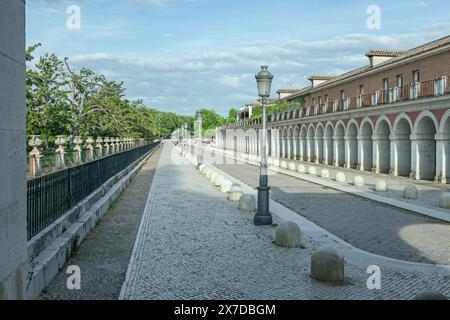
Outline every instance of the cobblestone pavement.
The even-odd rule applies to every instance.
[[[269,176],[272,198],[355,246],[364,250],[389,257],[408,261],[438,264],[450,264],[450,225],[437,220],[369,200],[282,174],[273,174]],[[220,169],[253,187],[257,187],[259,168],[250,164],[239,163],[235,164],[215,165]]]
[[[138,228],[147,199],[162,148],[159,148],[150,158],[137,175],[119,197],[113,206],[96,227],[85,239],[76,253],[66,265],[79,265],[81,272],[81,290],[67,290],[66,285],[67,275],[64,268],[55,278],[47,289],[41,294],[40,299],[88,300],[103,299],[117,299],[124,279]]]
[[[311,240],[306,238],[306,249],[286,249],[275,246],[273,242],[274,226],[254,227],[253,215],[240,212],[236,204],[227,200],[225,195],[216,190],[209,181],[189,164],[175,165],[180,159],[172,145],[167,144],[164,149],[138,235],[126,278],[121,294],[121,299],[408,299],[425,289],[434,289],[450,295],[449,280],[447,276],[393,269],[380,265],[382,272],[382,290],[368,290],[366,286],[367,278],[366,269],[371,263],[357,264],[348,258],[346,262],[346,282],[340,286],[316,282],[309,277],[310,256],[318,245]],[[275,216],[275,224],[280,222]]]

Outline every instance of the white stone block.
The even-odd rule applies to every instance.
[[[224,180],[221,185],[220,187],[220,191],[223,193],[227,193],[230,192],[232,185],[231,181],[227,180]]]
[[[254,196],[250,194],[244,194],[240,197],[239,204],[239,208],[241,211],[248,212],[255,212],[256,210],[256,201]]]
[[[283,161],[280,162],[280,168],[285,169],[289,168],[288,167],[288,166],[287,162],[283,160]]]
[[[211,173],[214,171],[210,168],[209,168],[205,171],[205,175],[207,179],[209,179],[211,175]]]
[[[267,164],[269,165],[273,165],[273,159],[272,158],[268,158],[267,160]]]
[[[221,185],[225,179],[223,175],[219,174],[218,174],[215,179],[214,182],[214,186],[220,187]]]
[[[228,199],[231,201],[236,202],[238,202],[243,194],[241,191],[230,191]]]
[[[439,206],[442,208],[446,209],[450,209],[450,193],[448,192],[444,192],[446,193],[442,193],[442,194],[439,201]]]
[[[311,260],[311,277],[316,280],[320,281],[329,282],[343,282],[344,278],[344,265],[345,261],[343,256],[338,253],[334,248],[320,248],[312,255]]]
[[[299,164],[297,168],[297,172],[301,173],[305,173],[306,171],[306,169],[304,165],[303,164]]]
[[[288,169],[292,171],[296,171],[296,164],[294,162],[290,162],[288,166]]]
[[[409,185],[404,188],[404,198],[407,199],[418,199],[419,195],[419,192],[416,186],[412,185]]]
[[[346,182],[346,177],[345,173],[341,172],[337,172],[336,175],[335,179],[337,182],[344,183]]]
[[[205,169],[206,167],[204,164],[200,164],[198,168],[198,169],[202,174]]]
[[[273,162],[273,166],[278,167],[280,167],[280,160],[278,159],[274,159]]]
[[[219,174],[217,171],[212,171],[214,172],[211,172],[209,179],[210,181],[214,183],[215,179]]]
[[[292,248],[301,247],[303,246],[300,229],[298,225],[294,222],[290,221],[283,221],[277,228],[275,232],[275,244],[281,247]]]
[[[330,178],[330,174],[329,170],[325,169],[322,169],[320,173],[320,177],[323,178],[327,179]]]
[[[312,175],[317,175],[317,171],[316,167],[310,166],[308,169],[308,173]]]
[[[365,185],[364,178],[361,176],[356,176],[353,178],[353,182],[354,186],[359,187],[363,187]]]
[[[387,185],[386,181],[382,180],[378,180],[376,183],[375,187],[375,191],[378,192],[387,192]]]

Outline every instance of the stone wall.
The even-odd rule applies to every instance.
[[[25,137],[25,0],[1,0],[0,21],[0,150],[8,150],[0,153],[0,176],[2,180],[0,190],[0,299],[20,299],[24,297],[24,291],[26,275],[25,266],[27,257],[26,244],[26,160]]]

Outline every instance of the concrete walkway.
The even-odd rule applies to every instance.
[[[317,282],[309,277],[310,256],[320,244],[310,233],[309,229],[305,230],[306,249],[286,249],[275,246],[273,242],[274,226],[257,227],[253,226],[253,215],[240,212],[236,203],[231,202],[191,165],[183,161],[174,147],[167,143],[164,148],[140,227],[120,297],[122,299],[408,299],[425,289],[434,289],[450,296],[448,281],[449,272],[442,274],[418,271],[401,267],[393,268],[391,264],[381,259],[372,260],[361,254],[362,260],[353,256],[346,258],[346,284],[336,286]],[[369,290],[366,286],[367,276],[366,269],[376,261],[382,270],[382,290]],[[275,225],[282,220],[275,216]]]

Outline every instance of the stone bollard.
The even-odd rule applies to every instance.
[[[311,277],[316,280],[320,281],[329,282],[334,282],[336,283],[344,281],[344,265],[345,261],[343,256],[338,253],[334,248],[320,248],[312,255],[311,260]]]
[[[292,162],[290,162],[288,166],[288,169],[292,171],[296,171],[296,164]]]
[[[435,291],[426,291],[428,292],[423,292],[415,296],[413,300],[448,300],[448,298],[444,295],[439,292]]]
[[[412,185],[409,185],[404,188],[404,198],[407,199],[418,199],[419,195],[419,192],[416,186]]]
[[[292,248],[303,247],[303,243],[301,239],[301,234],[299,226],[295,222],[289,221],[284,221],[276,228],[275,237],[275,244],[281,247]]]
[[[202,173],[204,170],[206,166],[204,164],[200,164],[198,167],[198,170]]]
[[[363,187],[365,185],[364,178],[361,176],[355,176],[353,180],[353,185],[357,187]]]
[[[299,164],[297,168],[297,172],[301,173],[305,173],[306,171],[306,169],[304,165],[303,164]]]
[[[280,160],[278,159],[274,159],[273,162],[273,166],[276,167],[280,167]]]
[[[342,172],[337,172],[336,175],[335,180],[340,183],[346,183],[346,175]]]
[[[239,208],[241,211],[248,212],[255,212],[256,210],[256,201],[254,196],[250,194],[244,194],[240,197],[239,202]]]
[[[439,202],[439,206],[442,208],[446,209],[450,209],[450,192],[443,192],[441,196]]]
[[[386,181],[382,180],[378,180],[376,183],[375,187],[375,191],[378,192],[387,192],[387,185]]]
[[[221,185],[220,187],[220,191],[223,193],[226,193],[230,192],[232,185],[232,183],[228,180],[224,180]]]
[[[311,175],[317,175],[317,171],[316,167],[310,166],[308,169],[308,173]]]
[[[212,172],[212,169],[208,167],[205,171],[205,176],[208,180],[209,179]]]
[[[214,186],[219,187],[220,187],[223,182],[225,179],[223,175],[219,174],[218,174],[215,179],[214,182]]]
[[[280,164],[280,168],[283,169],[288,169],[288,165],[286,161],[281,161]]]
[[[97,158],[101,158],[103,155],[103,147],[102,142],[103,144],[103,139],[101,137],[97,137],[96,141],[94,142],[96,142],[97,154]]]
[[[220,174],[216,171],[213,171],[210,175],[209,179],[213,184],[215,180],[215,178]]]
[[[229,195],[229,200],[234,202],[238,202],[240,199],[243,193],[242,194],[241,186],[237,184],[233,184],[231,187]]]
[[[320,173],[320,177],[325,179],[329,179],[330,178],[330,174],[328,170],[326,169],[322,169]]]

